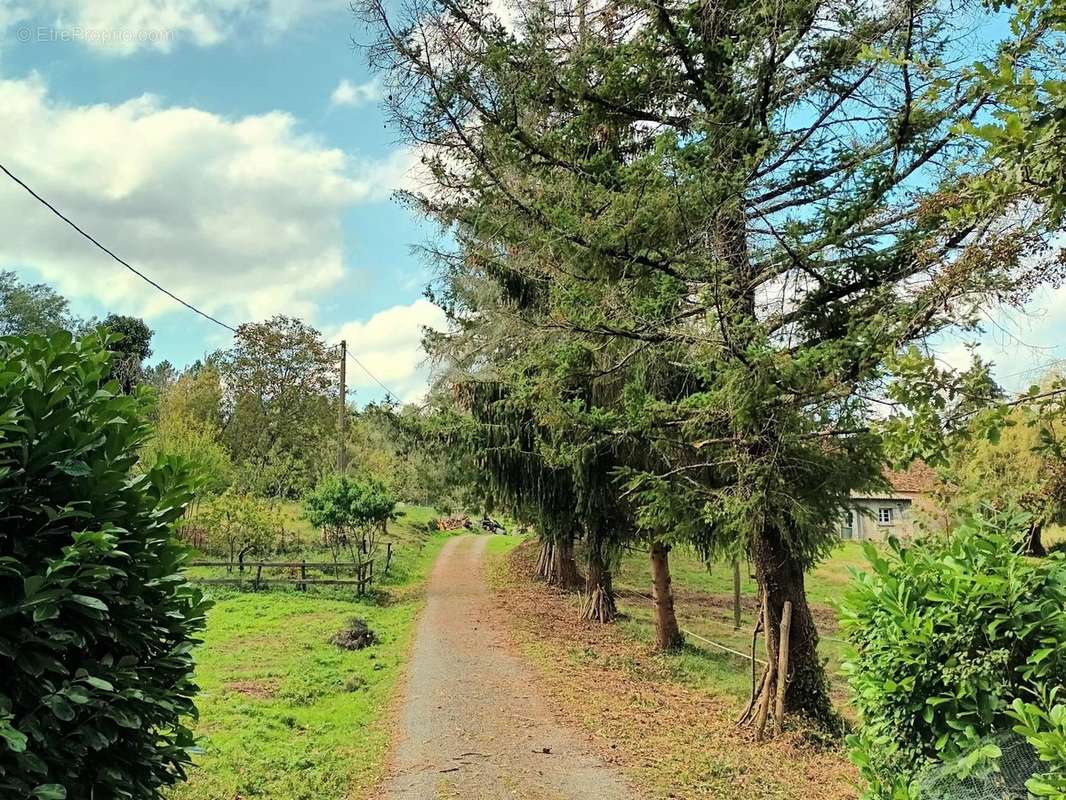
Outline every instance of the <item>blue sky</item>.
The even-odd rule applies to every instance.
[[[418,398],[428,375],[419,345],[422,325],[442,326],[442,313],[420,297],[429,274],[409,248],[434,232],[390,199],[395,188],[412,185],[417,156],[397,143],[377,104],[381,91],[350,39],[363,33],[342,0],[0,0],[0,160],[118,253],[184,298],[232,324],[286,312],[310,320],[333,342],[343,336],[365,364],[403,399]],[[56,285],[82,315],[116,312],[144,316],[156,332],[155,353],[181,366],[230,340],[227,334],[155,292],[79,238],[7,181],[0,188],[0,267]],[[1040,366],[1066,357],[1066,292],[1045,290],[1022,311],[992,311],[978,340],[981,355],[998,363],[997,375],[1013,390],[1040,376]],[[383,392],[355,367],[348,371],[359,401],[375,399]],[[938,345],[944,361],[961,365],[967,355],[958,337],[944,337]]]
[[[418,344],[422,324],[441,325],[440,312],[419,298],[429,275],[409,247],[433,232],[390,198],[391,193],[411,180],[412,153],[399,146],[378,105],[380,90],[350,38],[362,32],[345,3],[175,0],[49,0],[25,3],[0,0],[0,130],[6,131],[0,152],[6,165],[119,254],[180,295],[232,324],[286,312],[308,319],[334,340],[343,336],[375,374],[404,398],[417,397],[426,377]],[[181,365],[228,341],[226,333],[155,293],[69,231],[11,183],[0,186],[0,266],[58,286],[80,314],[129,313],[145,316],[155,331],[155,353]],[[349,371],[361,402],[381,395],[374,382],[356,368]]]

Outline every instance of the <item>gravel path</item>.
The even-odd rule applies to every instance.
[[[400,740],[396,748],[385,796],[391,800],[511,800],[632,800],[633,796],[615,770],[588,752],[577,735],[558,726],[535,691],[527,668],[511,653],[495,615],[493,599],[481,572],[487,536],[468,535],[449,540],[430,575],[427,606],[420,621],[406,688]]]

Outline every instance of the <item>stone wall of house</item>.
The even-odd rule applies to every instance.
[[[841,527],[841,538],[859,540],[884,540],[887,536],[908,537],[914,533],[914,517],[911,498],[853,498],[853,510]]]

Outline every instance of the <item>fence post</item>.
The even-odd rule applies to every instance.
[[[734,605],[734,626],[735,630],[739,630],[741,626],[741,577],[739,560],[734,560],[733,565],[733,583]]]
[[[788,682],[788,671],[790,628],[792,612],[792,601],[785,601],[782,612],[779,649],[778,654],[778,670],[777,693],[775,712],[775,735],[780,735],[783,725],[785,698]]]
[[[384,568],[384,574],[388,575],[389,568],[391,563],[391,559],[393,554],[393,542],[387,542],[387,550],[385,563]]]
[[[306,592],[306,559],[303,559],[301,563],[301,577],[302,581],[300,584],[300,590]]]

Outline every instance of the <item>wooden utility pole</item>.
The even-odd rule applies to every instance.
[[[338,435],[337,470],[339,474],[345,473],[347,461],[346,454],[346,428],[347,416],[346,393],[346,341],[341,339],[340,346],[339,407],[338,412]]]

